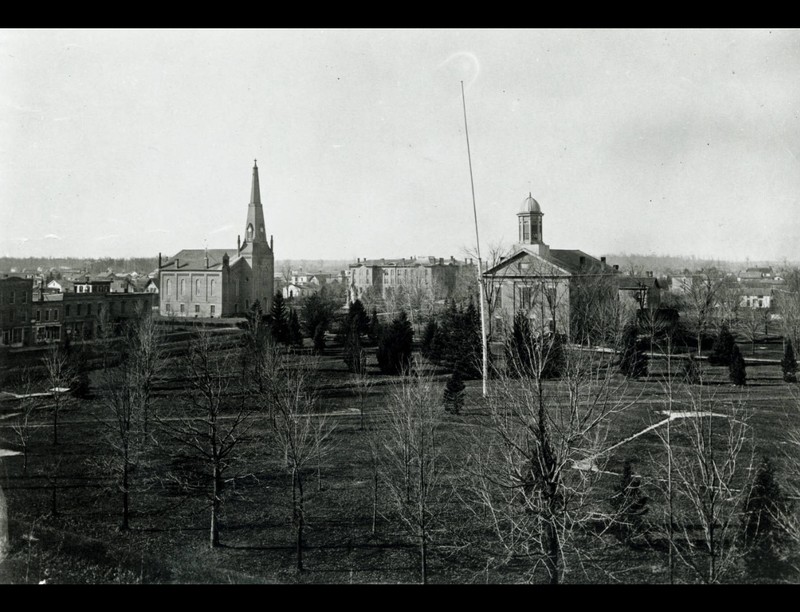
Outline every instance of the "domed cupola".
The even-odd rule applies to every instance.
[[[539,204],[529,192],[529,196],[524,199],[519,213],[517,214],[519,222],[519,243],[524,244],[542,244],[542,219],[543,215]]]

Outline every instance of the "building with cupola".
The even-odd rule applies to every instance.
[[[578,249],[552,249],[543,240],[543,213],[539,204],[530,193],[523,201],[517,214],[518,226],[518,242],[514,244],[509,255],[484,272],[483,276],[487,287],[487,295],[493,302],[490,306],[493,329],[508,329],[515,315],[521,313],[529,319],[531,329],[538,334],[556,333],[570,335],[571,327],[571,302],[581,290],[581,280],[592,279],[599,277],[612,277],[619,272],[605,263],[605,256],[598,259]]]
[[[267,239],[257,163],[253,162],[251,192],[245,224],[244,239],[238,235],[236,248],[220,249],[184,249],[165,261],[159,255],[159,313],[166,317],[186,317],[209,318],[244,315],[257,301],[265,313],[271,309],[274,292],[274,257],[272,236]]]

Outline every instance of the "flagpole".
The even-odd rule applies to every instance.
[[[484,399],[487,395],[487,384],[488,372],[487,357],[488,351],[485,319],[484,310],[485,292],[482,275],[482,262],[480,250],[478,225],[472,166],[467,123],[467,118],[464,87],[463,81],[461,81],[462,102],[464,115],[465,130],[470,176],[476,240],[476,246],[478,265],[478,272],[479,294],[481,325],[482,355],[482,391]]]

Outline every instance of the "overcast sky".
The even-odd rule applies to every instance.
[[[516,241],[518,208],[530,191],[543,208],[545,241],[554,248],[578,248],[596,256],[614,253],[652,253],[743,260],[800,259],[800,121],[800,30],[569,30],[407,30],[0,30],[0,256],[152,256],[188,248],[235,248],[237,234],[243,234],[254,158],[258,159],[267,233],[274,234],[276,259],[463,255],[475,240],[460,81],[464,83],[482,249]]]

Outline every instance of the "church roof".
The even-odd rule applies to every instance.
[[[232,265],[238,257],[236,248],[228,249],[186,249],[182,250],[162,264],[161,269],[166,269],[186,271],[195,270],[218,270],[222,268],[222,262],[224,254],[228,254],[230,260],[228,265]],[[206,266],[206,253],[208,257],[208,266]],[[176,260],[179,264],[179,268],[176,267]]]

